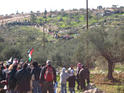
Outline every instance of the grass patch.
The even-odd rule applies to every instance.
[[[114,85],[100,84],[96,84],[96,88],[97,87],[102,90],[106,93],[124,93],[124,86],[122,85]]]
[[[124,65],[119,65],[121,64],[117,65],[116,64],[115,71],[119,71],[123,72],[124,70]]]

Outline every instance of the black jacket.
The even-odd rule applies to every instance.
[[[34,75],[35,79],[35,80],[39,80],[39,78],[41,70],[39,67],[36,67],[32,69],[31,74],[32,75]]]
[[[16,85],[16,90],[20,92],[18,93],[22,93],[24,91],[29,91],[30,89],[30,85],[31,75],[28,69],[26,68],[24,68],[22,69],[18,71],[17,70],[16,77],[17,82]]]
[[[69,82],[69,86],[70,88],[74,88],[75,86],[76,76],[74,75],[72,76],[71,76],[66,80]]]
[[[17,71],[16,69],[11,69],[13,70],[9,73],[8,82],[8,88],[10,89],[14,89],[16,85],[16,80],[15,75]]]

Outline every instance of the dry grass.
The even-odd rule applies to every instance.
[[[115,79],[117,80],[113,81],[109,80],[106,79],[106,75],[104,74],[97,74],[91,75],[91,82],[95,83],[96,87],[97,87],[102,90],[106,93],[124,93],[124,73],[119,73],[121,74],[113,74]]]

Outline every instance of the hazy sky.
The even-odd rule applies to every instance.
[[[0,0],[0,15],[3,14],[5,14],[16,13],[18,9],[18,12],[30,12],[31,10],[34,11],[44,11],[45,9],[50,10],[54,10],[58,9],[56,10],[65,9],[65,10],[70,9],[77,8],[77,9],[81,8],[85,8],[86,7],[85,2],[86,4],[86,0]],[[91,8],[95,8],[99,5],[102,5],[104,7],[109,7],[113,5],[115,5],[124,6],[124,0],[89,0],[89,7]]]

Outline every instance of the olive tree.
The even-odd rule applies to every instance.
[[[124,33],[122,30],[122,29],[115,28],[109,27],[105,28],[107,27],[96,27],[91,29],[86,33],[88,33],[87,37],[90,43],[91,41],[94,46],[94,50],[95,48],[98,52],[95,55],[99,56],[98,55],[102,56],[107,60],[108,66],[108,73],[107,77],[109,80],[113,80],[114,79],[112,73],[113,75],[114,69],[114,64],[118,62],[123,62],[124,60],[124,47],[123,49],[124,45],[124,41],[123,43],[122,38],[119,37],[123,35],[120,33]]]

